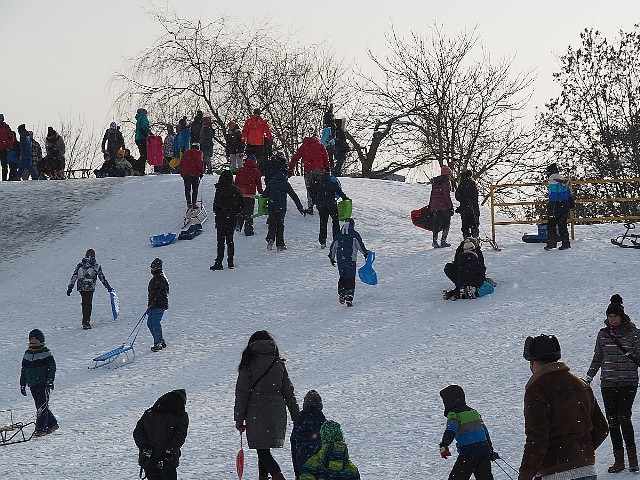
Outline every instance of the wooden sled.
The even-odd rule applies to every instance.
[[[25,423],[21,422],[15,422],[13,419],[12,410],[8,409],[6,410],[0,410],[0,412],[9,412],[9,424],[4,425],[0,424],[0,446],[3,446],[21,443],[31,440],[35,431],[35,421],[29,421]],[[34,425],[34,430],[29,434],[25,432],[25,428],[31,425]]]

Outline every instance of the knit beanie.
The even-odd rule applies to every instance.
[[[163,263],[161,259],[159,258],[155,258],[152,262],[150,266],[151,269],[156,270],[162,270],[163,266]]]
[[[551,163],[553,164],[548,165],[546,169],[547,173],[548,174],[550,175],[555,173],[559,173],[559,171],[558,167],[556,163]]]
[[[303,409],[308,409],[306,408],[312,407],[316,408],[322,412],[323,406],[322,399],[318,392],[314,390],[310,390],[304,397],[303,405]]]
[[[472,241],[466,240],[463,245],[463,249],[466,250],[475,250],[475,245]]]
[[[38,329],[35,329],[29,332],[29,340],[32,338],[37,338],[40,342],[44,344],[45,342],[45,336],[42,331]]]
[[[345,441],[343,432],[339,423],[331,420],[326,420],[328,421],[324,422],[320,429],[320,434],[322,444],[338,441],[343,442]]]
[[[91,248],[87,250],[85,254],[86,257],[94,257],[95,259],[95,251]]]
[[[448,175],[448,176],[452,175],[452,171],[450,167],[446,165],[443,165],[441,168],[441,175]]]
[[[606,315],[615,314],[624,318],[625,314],[622,297],[618,294],[613,294],[610,299],[610,303],[606,311]]]

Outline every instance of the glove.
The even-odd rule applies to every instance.
[[[300,208],[298,209],[300,213],[304,216],[306,216],[306,211],[304,209]]]
[[[448,447],[444,446],[440,447],[440,454],[443,459],[447,459],[446,458],[451,456],[451,454]]]
[[[72,291],[72,287],[69,287],[66,292],[67,296],[70,296]]]
[[[27,396],[26,387],[25,385],[21,385],[20,387],[20,391],[23,396]]]
[[[493,451],[490,456],[490,460],[493,461],[497,461],[495,460],[500,459],[500,457],[498,453],[499,452]]]
[[[333,267],[337,266],[336,265],[336,261],[331,259],[330,258],[330,262]]]
[[[52,380],[48,380],[46,384],[46,387],[51,390],[54,390],[54,381]]]
[[[150,458],[151,457],[153,453],[153,449],[151,447],[147,447],[143,449],[142,450],[142,455],[148,458]]]
[[[593,377],[592,377],[588,375],[581,379],[586,383],[589,384],[592,382],[593,378]]]

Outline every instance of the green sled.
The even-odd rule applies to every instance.
[[[352,211],[352,199],[347,199],[349,200],[344,200],[340,201],[337,205],[338,215],[339,221],[343,221],[351,217]]]
[[[257,213],[253,214],[250,218],[254,218],[269,214],[268,213],[268,198],[263,196],[259,194],[255,194],[253,198],[257,200],[258,209],[257,207]]]

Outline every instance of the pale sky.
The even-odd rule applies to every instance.
[[[383,57],[385,42],[384,35],[392,24],[399,35],[428,30],[427,26],[437,22],[446,34],[452,35],[461,30],[477,27],[482,42],[494,58],[516,54],[515,68],[535,71],[537,77],[531,105],[542,107],[547,100],[558,93],[551,80],[552,73],[558,70],[557,57],[566,51],[567,45],[579,46],[579,32],[586,27],[595,27],[612,39],[620,28],[630,30],[640,19],[639,1],[549,0],[526,1],[508,0],[462,0],[384,1],[380,0],[256,1],[181,0],[169,5],[182,17],[212,20],[221,15],[231,16],[246,25],[267,19],[274,27],[283,32],[293,32],[302,44],[330,43],[339,57],[367,65],[366,52],[369,48]],[[99,133],[111,122],[112,94],[107,86],[113,73],[124,68],[125,60],[150,45],[159,34],[158,28],[144,11],[152,3],[138,0],[58,0],[52,1],[18,0],[0,0],[0,111],[13,129],[23,122],[30,128],[56,123],[59,117],[76,119],[83,116],[89,125],[94,122]],[[155,5],[166,6],[166,2],[155,1]]]

